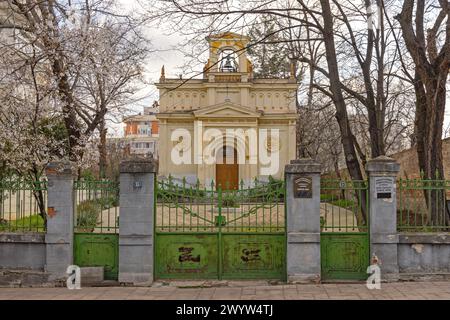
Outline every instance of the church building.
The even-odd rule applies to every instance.
[[[203,70],[203,78],[185,79],[181,76],[177,78],[166,78],[163,66],[160,79],[156,85],[159,90],[160,102],[160,109],[157,117],[160,123],[159,142],[159,178],[166,178],[170,175],[179,179],[186,177],[188,183],[194,183],[198,180],[203,185],[210,186],[212,180],[215,185],[235,189],[242,183],[247,185],[256,179],[263,181],[271,177],[280,179],[283,177],[285,164],[295,158],[296,138],[295,132],[297,115],[295,99],[297,84],[293,74],[288,78],[254,78],[253,68],[246,51],[250,38],[239,34],[228,32],[206,37],[209,45],[209,58]]]

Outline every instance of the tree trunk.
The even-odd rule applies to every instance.
[[[43,183],[41,179],[41,175],[36,165],[33,165],[33,167],[31,171],[30,179],[33,184],[33,188],[32,192],[35,199],[38,207],[39,209],[39,214],[43,220],[43,223],[46,230],[47,224],[47,216],[45,203],[44,194]]]
[[[100,138],[100,142],[98,147],[99,153],[99,177],[104,179],[106,174],[107,158],[106,141],[107,129],[105,125],[105,119],[103,118],[99,125]]]
[[[332,94],[333,101],[336,108],[336,118],[340,129],[342,146],[344,151],[345,159],[348,170],[352,180],[363,180],[361,169],[356,152],[347,112],[345,101],[341,90],[338,66],[337,62],[333,31],[333,21],[331,9],[328,0],[320,0],[323,16],[324,23],[322,32],[324,37],[324,41],[326,52],[326,58],[328,66],[330,85],[330,90]],[[357,217],[357,219],[362,218],[362,221],[358,221],[359,224],[365,224],[367,220],[367,216],[366,203],[367,205],[366,193],[361,193],[355,192],[362,209],[362,217]]]
[[[445,81],[441,81],[433,79],[429,80],[428,85],[424,85],[422,81],[416,76],[416,83],[415,83],[417,102],[415,127],[417,140],[417,152],[420,171],[423,178],[429,180],[445,180],[442,155],[442,132],[445,108],[446,91],[445,90]],[[428,222],[432,225],[448,225],[450,214],[446,205],[446,196],[444,188],[439,181],[432,181],[430,184],[431,190],[424,190],[424,194],[428,209]]]

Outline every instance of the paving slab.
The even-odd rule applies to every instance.
[[[206,287],[187,287],[183,284],[180,288],[172,284],[162,286],[138,287],[83,287],[79,290],[71,290],[64,288],[0,288],[0,300],[33,300],[37,299],[50,300],[120,300],[124,299],[139,300],[207,300],[211,299],[220,300],[304,300],[321,299],[358,300],[362,299],[393,300],[429,299],[450,300],[450,281],[440,282],[412,282],[382,283],[380,291],[376,289],[370,290],[363,283],[340,284],[286,285],[267,285],[267,283],[249,282],[247,286],[242,286],[242,282],[236,286],[230,286]]]

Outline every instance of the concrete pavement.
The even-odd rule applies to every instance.
[[[243,286],[209,287],[183,287],[172,285],[157,285],[150,287],[86,287],[79,290],[70,290],[66,288],[0,288],[0,300],[30,300],[37,299],[42,300],[120,300],[124,299],[141,300],[272,300],[303,300],[332,299],[359,300],[363,299],[402,300],[418,299],[423,300],[437,299],[442,300],[450,300],[450,282],[446,281],[428,282],[409,282],[381,283],[381,290],[371,290],[367,289],[364,282],[360,283],[285,285],[260,285],[250,284]]]

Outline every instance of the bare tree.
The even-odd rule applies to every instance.
[[[419,166],[426,179],[444,178],[444,174],[442,154],[442,146],[443,128],[446,99],[446,87],[450,66],[450,3],[445,0],[434,1],[416,0],[404,0],[401,13],[396,16],[401,25],[403,39],[414,64],[414,86],[416,99],[415,134]],[[435,191],[425,195],[431,214],[431,221],[435,224],[439,223],[438,200],[446,196]],[[447,225],[450,221],[450,212],[446,210],[445,218]]]

